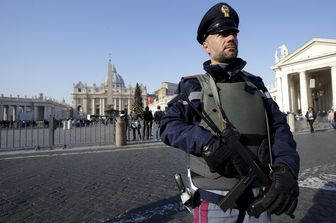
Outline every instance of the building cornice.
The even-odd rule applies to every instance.
[[[271,68],[273,71],[282,70],[283,68],[290,67],[290,66],[304,64],[308,62],[319,61],[322,59],[326,59],[334,57],[336,57],[336,52],[330,52],[332,53],[323,54],[313,57],[304,58],[304,59],[296,61],[285,63],[277,64],[271,67]]]

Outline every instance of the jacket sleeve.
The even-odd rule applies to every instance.
[[[272,115],[268,118],[270,119],[272,136],[273,139],[272,152],[274,160],[274,164],[278,164],[282,163],[288,166],[292,171],[295,176],[298,177],[300,166],[300,159],[296,149],[296,143],[291,132],[289,127],[287,123],[287,118],[285,114],[280,111],[277,104],[272,100],[267,103],[269,104],[268,109],[271,110]]]
[[[281,112],[277,104],[270,96],[266,88],[260,78],[261,85],[261,89],[265,95],[264,102],[266,110],[268,117],[272,139],[272,145],[273,165],[284,164],[289,167],[294,175],[298,177],[300,166],[300,158],[298,153],[296,147],[297,146],[292,133],[287,122],[287,116]]]
[[[200,119],[188,104],[182,100],[179,100],[179,96],[184,93],[188,95],[192,92],[201,90],[200,85],[196,78],[192,78],[186,80],[182,78],[179,84],[177,91],[177,95],[168,105],[168,109],[165,115],[161,118],[160,134],[162,141],[166,144],[183,150],[188,153],[192,153],[199,156],[202,152],[203,146],[207,144],[213,136],[211,132],[198,125]],[[200,100],[190,100],[196,107],[200,109]]]

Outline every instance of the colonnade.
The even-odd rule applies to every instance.
[[[9,121],[30,120],[34,121],[41,120],[47,120],[51,114],[52,115],[59,119],[65,119],[69,118],[70,114],[71,107],[68,105],[63,103],[59,103],[51,100],[37,99],[19,98],[9,97],[5,97],[1,96],[0,99],[0,121]]]
[[[283,112],[300,112],[305,113],[308,109],[308,107],[313,107],[317,111],[326,111],[335,106],[336,106],[336,65],[331,65],[333,66],[322,67],[318,69],[306,70],[301,70],[291,73],[277,72],[276,77],[278,87],[277,92],[276,101]]]

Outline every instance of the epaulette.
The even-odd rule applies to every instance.
[[[197,79],[198,76],[203,74],[193,74],[195,75],[185,76],[181,78],[181,82],[185,83],[183,82],[187,81],[194,79]]]
[[[191,75],[189,76],[184,76],[181,78],[181,82],[182,80],[183,82],[188,80],[197,78],[197,75]]]

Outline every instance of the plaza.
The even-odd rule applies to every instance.
[[[81,147],[64,150],[33,151],[0,153],[0,222],[107,222],[111,223],[124,222],[170,222],[179,223],[192,221],[192,217],[181,204],[173,177],[175,173],[181,173],[184,178],[186,170],[183,152],[177,149],[168,147],[159,142],[146,142],[122,147],[110,146],[103,146]],[[295,213],[296,218],[292,220],[286,215],[272,216],[274,223],[287,222],[333,222],[336,217],[336,179],[334,175],[336,170],[334,146],[335,130],[331,129],[317,131],[313,134],[307,133],[294,134],[301,160],[301,167],[299,176],[300,194],[298,207]]]

